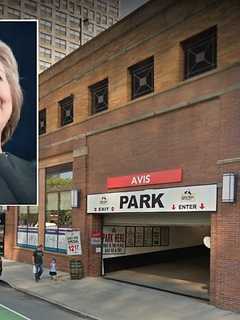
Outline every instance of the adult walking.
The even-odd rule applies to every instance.
[[[41,276],[43,272],[43,247],[40,243],[40,245],[38,245],[36,250],[33,253],[32,260],[33,264],[35,267],[35,280],[36,282],[39,281]]]

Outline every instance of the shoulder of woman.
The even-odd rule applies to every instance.
[[[10,153],[8,153],[7,156],[9,159],[11,163],[16,169],[20,169],[24,171],[35,171],[36,167],[36,161],[29,161],[14,155]]]

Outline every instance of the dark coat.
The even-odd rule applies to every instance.
[[[1,153],[0,156],[0,205],[23,204],[36,204],[36,166],[32,163],[25,160],[19,158],[11,154],[7,153]]]

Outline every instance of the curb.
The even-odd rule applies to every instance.
[[[17,287],[9,282],[8,282],[5,280],[0,280],[3,282],[7,284],[12,288],[27,295],[37,298],[43,301],[58,307],[58,308],[69,312],[72,313],[72,314],[87,320],[103,320],[101,319],[96,317],[89,314],[85,313],[73,308],[71,308],[68,306],[54,300],[50,300],[47,298],[39,295],[28,290]]]

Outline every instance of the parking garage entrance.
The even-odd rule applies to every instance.
[[[191,186],[157,189],[151,189],[88,195],[87,213],[102,213],[103,220],[102,225],[102,273],[105,277],[120,281],[128,282],[177,293],[208,299],[210,253],[210,249],[203,244],[204,237],[210,237],[211,229],[211,212],[216,212],[217,194],[217,184],[207,185]]]

